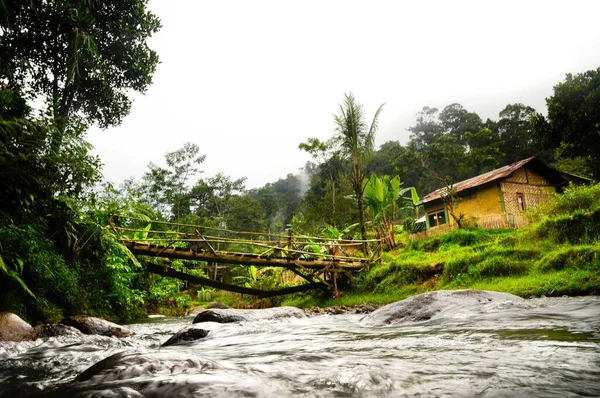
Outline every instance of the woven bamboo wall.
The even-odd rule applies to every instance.
[[[547,202],[551,194],[555,192],[555,188],[548,183],[546,179],[530,169],[523,168],[518,170],[510,176],[502,181],[500,186],[503,193],[505,209],[505,212],[511,214],[519,214],[521,211],[517,199],[518,194],[522,194],[525,202],[525,208],[531,208],[543,203]]]
[[[522,213],[502,213],[498,214],[491,214],[479,217],[476,220],[476,225],[480,227],[485,229],[502,228],[509,228],[513,229],[520,228],[527,226],[528,222]]]

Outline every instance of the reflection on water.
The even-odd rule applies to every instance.
[[[159,348],[170,336],[191,324],[191,319],[155,319],[151,322],[129,326],[137,333],[134,338],[118,339],[96,336],[70,336],[20,343],[0,343],[0,396],[70,396],[159,397],[178,396],[245,397],[302,396],[306,397],[495,396],[600,396],[600,300],[595,297],[532,300],[535,309],[511,308],[469,317],[460,316],[387,327],[368,327],[361,324],[361,315],[318,316],[313,318],[250,322],[242,324],[202,324],[201,328],[210,329],[209,336],[192,344]],[[116,353],[121,353],[100,371],[88,372],[75,381],[77,376],[94,364]]]

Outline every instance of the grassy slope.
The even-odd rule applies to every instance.
[[[508,230],[457,230],[443,236],[410,243],[407,247],[384,254],[383,261],[358,277],[339,299],[301,295],[286,298],[282,304],[303,307],[313,306],[350,305],[365,303],[385,304],[431,290],[468,288],[507,292],[524,297],[600,294],[600,186],[596,186],[575,190],[575,195],[558,198],[532,216],[536,223],[531,227],[516,231]]]

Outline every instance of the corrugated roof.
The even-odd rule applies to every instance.
[[[536,157],[531,157],[514,163],[471,178],[454,184],[454,189],[458,192],[485,184],[508,176],[534,159]],[[442,188],[428,194],[422,198],[421,203],[422,204],[441,198],[444,192],[446,192],[446,188]]]

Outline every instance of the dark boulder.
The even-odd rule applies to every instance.
[[[205,310],[199,312],[193,320],[193,324],[205,322],[228,323],[240,322],[246,320],[245,318],[241,316],[223,312],[212,310]]]
[[[74,327],[85,334],[93,334],[105,336],[122,338],[132,336],[133,332],[124,327],[109,321],[95,317],[85,316],[74,316],[65,318],[61,322],[61,324]]]
[[[404,323],[426,321],[430,319],[443,317],[450,318],[457,316],[465,317],[499,310],[511,307],[530,308],[535,307],[530,303],[517,296],[511,294],[487,291],[471,290],[456,290],[454,291],[438,291],[430,292],[411,297],[382,307],[361,319],[361,323],[372,326],[380,326]]]
[[[48,324],[35,326],[31,331],[30,334],[32,340],[43,338],[48,338],[57,336],[72,335],[80,335],[83,333],[77,329],[73,327],[62,324],[54,325]]]
[[[194,324],[204,322],[229,323],[247,321],[269,320],[273,319],[296,318],[302,318],[306,316],[303,311],[294,307],[272,307],[274,308],[258,309],[209,309],[201,311],[197,314],[193,321]]]
[[[174,335],[161,345],[161,347],[165,347],[174,345],[183,344],[189,343],[196,340],[204,338],[208,335],[209,331],[207,330],[195,328],[190,328],[179,332]]]
[[[7,312],[0,312],[0,341],[16,341],[31,340],[30,334],[32,330],[32,326],[15,314]]]

